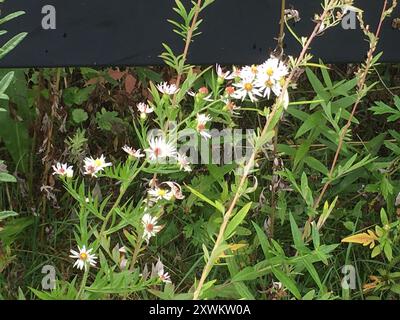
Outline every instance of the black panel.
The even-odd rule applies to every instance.
[[[165,42],[178,50],[182,50],[182,43],[178,36],[172,32],[172,27],[166,20],[177,16],[171,9],[175,1],[169,0],[6,0],[5,4],[0,4],[3,16],[17,10],[24,10],[27,14],[1,26],[10,32],[0,38],[4,42],[19,32],[26,31],[30,34],[10,55],[0,61],[0,67],[49,66],[149,65],[162,63],[158,57],[162,50],[161,42]],[[204,21],[201,27],[202,34],[197,37],[190,50],[190,61],[195,64],[212,64],[218,62],[224,64],[249,64],[263,61],[276,44],[275,38],[278,32],[280,0],[217,0],[203,13]],[[328,62],[339,62],[362,61],[368,47],[358,26],[355,30],[344,30],[340,25],[334,30],[330,30],[313,44],[312,51],[316,57]],[[294,27],[299,34],[308,35],[313,26],[312,18],[314,12],[320,11],[320,0],[289,0],[288,3],[300,11],[302,18]],[[400,31],[392,28],[392,17],[385,22],[380,50],[384,50],[384,61],[399,61]],[[375,28],[382,8],[383,0],[358,0],[358,5],[366,10],[366,17],[371,27]],[[56,30],[43,30],[41,23],[44,16],[41,12],[44,5],[53,5],[56,9]],[[288,33],[286,40],[287,53],[295,54],[300,47]]]

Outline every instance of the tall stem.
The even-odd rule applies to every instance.
[[[316,210],[319,206],[327,190],[331,183],[331,179],[333,175],[343,146],[344,140],[349,129],[358,107],[361,101],[364,96],[362,93],[370,70],[373,64],[373,60],[377,45],[378,38],[379,38],[384,20],[386,16],[386,12],[388,3],[387,0],[385,0],[381,16],[375,35],[376,39],[368,51],[365,66],[357,84],[358,91],[357,94],[357,98],[354,104],[349,118],[346,124],[341,131],[339,138],[338,145],[330,169],[328,177],[330,177],[323,186],[318,198],[314,203],[313,208]],[[309,227],[311,223],[313,218],[309,216],[309,218],[304,229],[303,238],[308,238]]]
[[[202,274],[197,287],[194,293],[193,299],[198,300],[207,277],[213,266],[216,259],[216,254],[224,239],[224,234],[229,221],[237,202],[240,198],[243,187],[247,179],[247,177],[254,163],[259,150],[258,148],[255,148],[245,168],[238,187],[227,212],[225,213],[222,224],[221,224],[217,238],[210,256],[202,272]],[[261,137],[265,136],[269,129],[271,122],[278,110],[282,105],[285,93],[288,88],[290,83],[304,58],[312,42],[319,32],[321,23],[325,18],[328,12],[329,11],[325,9],[321,16],[320,20],[316,25],[311,35],[305,44],[297,60],[296,66],[294,66],[283,87],[282,93],[273,107],[261,134]]]
[[[80,288],[76,297],[76,301],[77,300],[81,299],[81,297],[83,293],[86,286],[87,279],[89,274],[89,266],[85,266],[85,270],[84,273],[80,286]]]

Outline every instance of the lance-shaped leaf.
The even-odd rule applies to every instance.
[[[361,244],[364,246],[370,246],[370,249],[374,248],[375,244],[375,241],[379,240],[378,239],[376,235],[372,230],[368,230],[367,232],[362,233],[351,236],[345,238],[340,242]]]

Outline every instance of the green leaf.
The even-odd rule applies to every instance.
[[[196,196],[210,205],[216,209],[223,214],[225,213],[225,209],[223,212],[222,209],[216,202],[214,202],[196,190],[190,187],[191,186],[186,186],[191,192],[192,193]]]
[[[13,211],[2,211],[4,212],[0,212],[0,221],[10,217],[18,216],[18,213],[17,213]]]
[[[291,230],[294,243],[296,249],[300,251],[301,248],[304,248],[304,242],[302,238],[302,235],[294,219],[292,214],[291,213],[289,214]]]
[[[318,286],[321,291],[325,290],[324,289],[318,273],[313,265],[308,259],[303,257],[302,262],[303,262],[305,267],[315,282]]]
[[[74,122],[78,124],[83,122],[87,120],[88,119],[88,115],[87,112],[82,109],[74,109],[72,113],[72,117]]]
[[[10,182],[14,183],[17,182],[16,178],[12,175],[4,172],[1,172],[0,175],[0,182]]]
[[[277,279],[296,297],[296,299],[300,300],[301,299],[301,295],[297,287],[295,282],[284,273],[280,270],[276,268],[272,267],[272,271]]]
[[[0,84],[0,95],[3,95],[8,88],[10,84],[14,77],[14,72],[10,71],[12,72],[9,72],[1,79]]]
[[[243,221],[251,207],[252,203],[250,202],[249,202],[234,216],[228,224],[227,228],[226,228],[224,237],[225,239],[229,239],[232,236],[236,229]]]
[[[314,90],[318,95],[320,97],[326,101],[327,101],[330,99],[330,95],[329,94],[325,89],[323,85],[319,80],[315,74],[310,70],[312,69],[307,68],[306,71],[307,76]]]
[[[305,165],[306,163],[309,167],[318,171],[328,177],[329,171],[325,165],[315,158],[310,156],[309,156],[304,159]]]
[[[27,33],[23,32],[25,33],[21,33],[15,36],[11,39],[5,44],[0,48],[0,59],[4,58],[4,57],[16,47],[27,35]]]
[[[385,255],[390,262],[393,258],[392,247],[389,241],[387,241],[384,246],[384,251]]]
[[[256,223],[252,222],[254,228],[255,228],[257,236],[259,241],[265,257],[267,258],[270,256],[269,251],[270,251],[270,247],[268,241],[268,239],[265,233],[264,232]]]

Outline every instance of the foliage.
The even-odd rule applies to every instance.
[[[164,67],[109,68],[96,70],[91,68],[68,68],[2,71],[0,86],[0,118],[1,156],[11,169],[0,162],[0,242],[0,295],[5,298],[62,299],[297,299],[397,299],[400,293],[399,248],[400,186],[399,180],[400,154],[398,78],[389,74],[399,66],[378,65],[380,53],[375,51],[380,36],[364,26],[362,12],[356,8],[364,35],[370,44],[365,63],[359,66],[332,66],[316,61],[311,54],[313,41],[339,24],[351,1],[326,0],[320,12],[314,17],[315,29],[311,35],[298,35],[289,17],[284,21],[288,34],[299,41],[299,56],[273,55],[262,65],[238,67],[197,67],[187,62],[192,43],[199,34],[211,0],[193,2],[176,0],[173,9],[177,18],[169,21],[183,43],[182,53],[175,53],[170,44],[162,44]],[[233,162],[221,156],[227,146],[237,145],[238,141],[247,141],[248,157]],[[42,286],[43,275],[39,272],[44,265],[57,271],[54,286],[50,291]],[[343,266],[353,266],[356,272],[356,289],[342,286]],[[215,134],[228,133],[232,129],[249,129],[232,137],[231,144],[215,138]],[[23,35],[3,47],[3,53],[15,46]],[[390,14],[393,7],[383,9],[381,22]],[[0,19],[0,24],[21,14]]]

